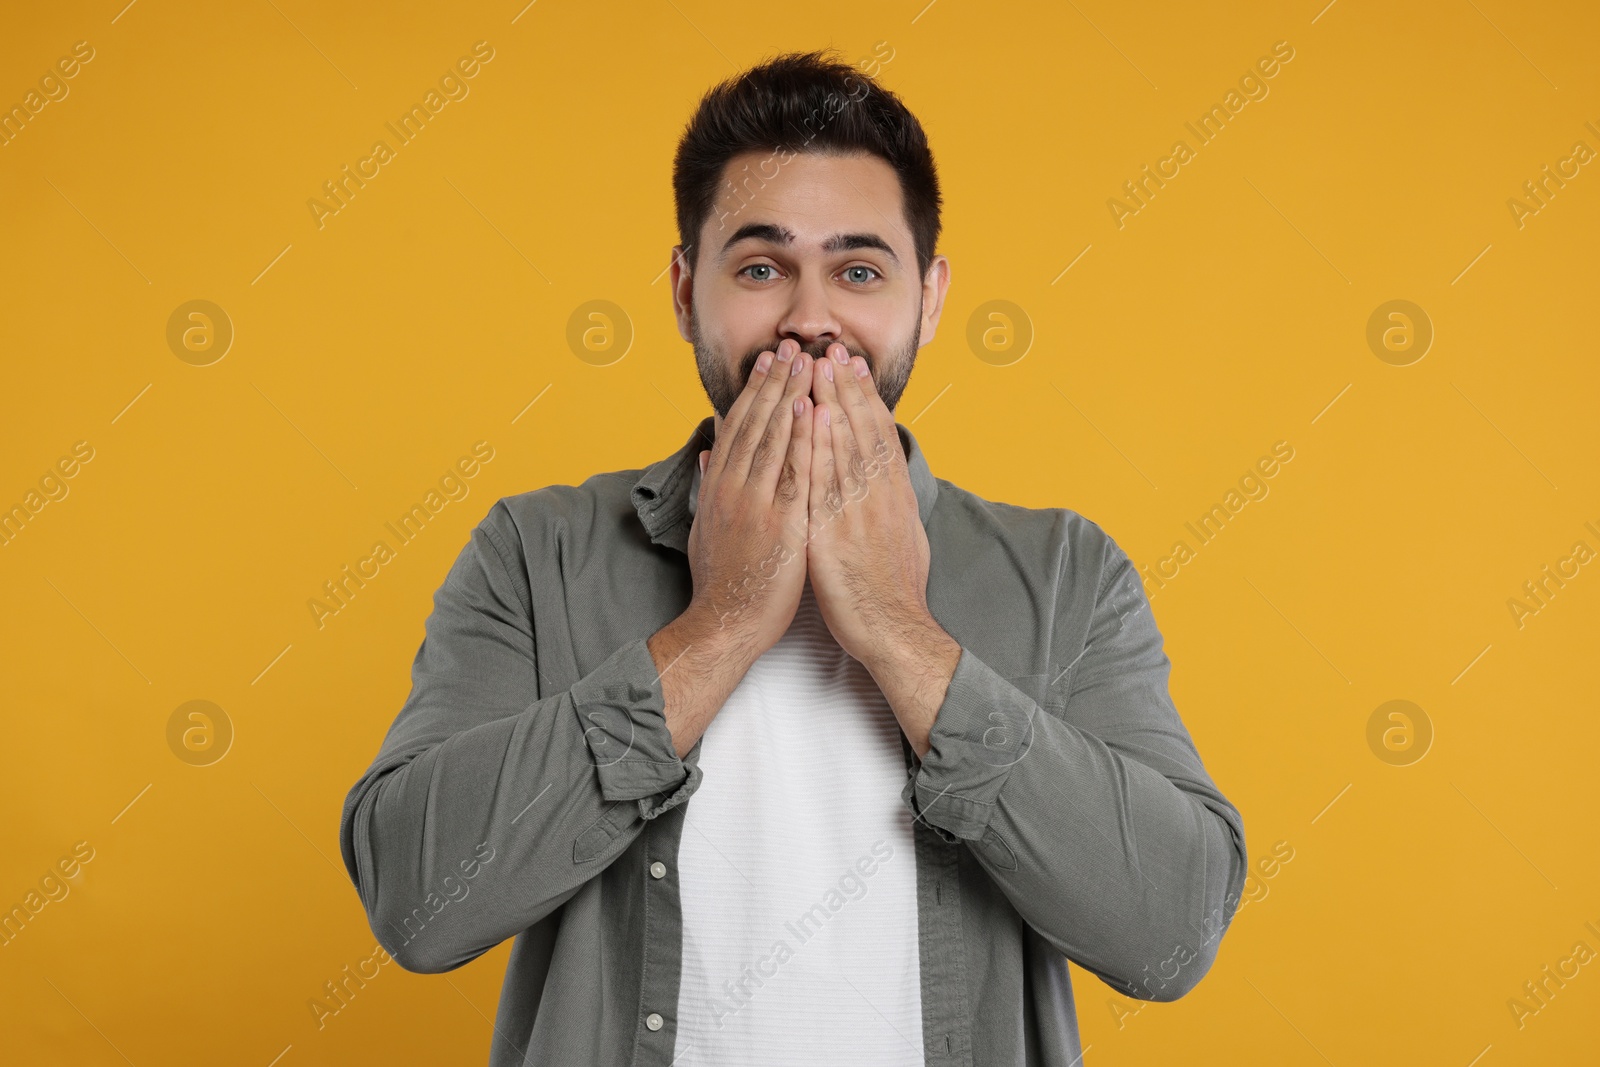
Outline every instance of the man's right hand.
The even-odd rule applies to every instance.
[[[810,391],[813,362],[792,338],[759,358],[743,391],[725,416],[712,449],[699,456],[704,466],[687,552],[695,589],[689,610],[717,631],[717,639],[743,652],[750,661],[775,644],[791,624],[805,583],[812,426]]]

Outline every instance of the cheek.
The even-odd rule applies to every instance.
[[[890,367],[899,365],[915,353],[921,330],[920,316],[915,301],[908,306],[897,306],[892,313],[882,308],[840,319],[847,338],[853,338],[855,346],[864,349],[869,355],[869,365],[875,377]]]
[[[693,314],[701,335],[710,343],[721,345],[728,343],[731,333],[736,333],[741,315],[739,294],[733,291],[726,281],[721,279],[696,279],[693,297]]]
[[[697,323],[696,359],[703,373],[722,377],[734,388],[741,386],[748,377],[748,369],[754,362],[743,360],[751,347],[743,342],[743,335],[739,333],[730,334],[723,323],[711,323],[702,318]]]
[[[780,307],[770,294],[745,292],[719,292],[709,295],[695,307],[697,327],[703,343],[731,362],[738,360],[753,349],[776,342]]]

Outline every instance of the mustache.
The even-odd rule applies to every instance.
[[[763,352],[771,351],[775,352],[780,342],[776,341],[750,350],[740,361],[740,382],[748,382],[756,361]],[[835,342],[830,340],[819,340],[808,343],[802,343],[800,348],[814,360],[825,359],[827,350]],[[876,363],[872,356],[863,349],[845,343],[849,356],[864,359],[875,382],[877,378]]]

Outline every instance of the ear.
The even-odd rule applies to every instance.
[[[690,271],[690,260],[685,256],[682,245],[676,245],[671,249],[672,256],[669,271],[674,312],[680,336],[687,342],[692,342],[692,335],[690,329],[690,320],[693,310],[693,283]]]
[[[935,255],[932,260],[923,282],[922,313],[918,343],[919,348],[931,342],[934,338],[950,281],[950,269],[948,259],[942,255]]]

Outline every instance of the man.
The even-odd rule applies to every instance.
[[[340,832],[344,858],[380,943],[409,971],[443,973],[515,937],[492,1040],[490,1064],[943,1064],[1068,1066],[1082,1057],[1068,958],[1131,999],[1172,1000],[1191,990],[1212,964],[1247,873],[1242,817],[1212,783],[1168,695],[1169,662],[1132,562],[1099,527],[1071,511],[991,503],[934,476],[913,435],[893,417],[919,347],[932,341],[949,283],[949,262],[935,253],[941,196],[925,134],[898,98],[850,67],[817,53],[779,57],[707,93],[678,146],[674,178],[680,236],[670,267],[676,315],[714,409],[676,453],[649,466],[502,498],[477,527],[439,590],[413,670],[413,689],[372,765],[347,795]]]

